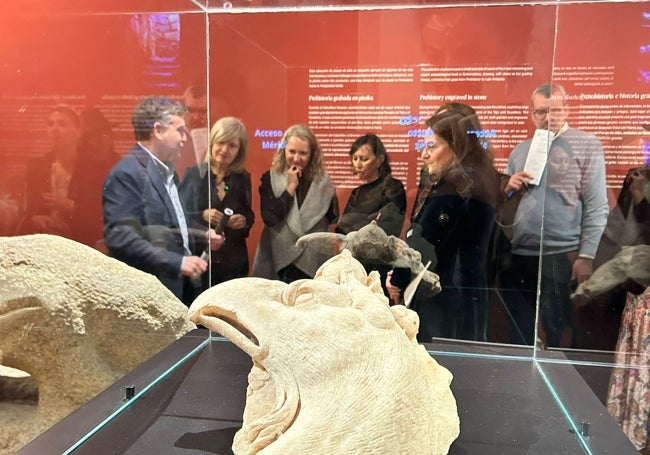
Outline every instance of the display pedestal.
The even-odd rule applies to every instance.
[[[146,453],[185,454],[231,454],[232,438],[241,425],[248,374],[252,365],[249,357],[224,338],[207,340],[196,331],[170,346],[20,450],[17,455],[64,453],[107,417],[124,407],[120,412],[74,450],[73,454],[142,454]],[[456,398],[461,425],[460,437],[451,445],[449,454],[541,454],[576,454],[585,452],[569,421],[544,380],[544,373],[530,357],[511,355],[515,349],[465,344],[455,353],[453,344],[431,344],[435,359],[453,373],[452,390]],[[571,365],[554,363],[552,373],[562,381],[554,382],[557,396],[580,396],[580,420],[590,422],[590,435],[586,440],[593,453],[622,455],[638,453]],[[135,385],[136,398],[125,407],[125,389]]]

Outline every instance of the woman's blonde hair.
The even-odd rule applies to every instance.
[[[284,134],[281,142],[274,156],[272,163],[272,168],[277,172],[283,172],[287,165],[285,153],[287,141],[291,138],[295,137],[308,143],[310,154],[310,159],[305,169],[303,169],[302,173],[306,180],[312,181],[318,176],[324,174],[324,167],[321,148],[316,137],[310,128],[305,125],[298,124],[288,128]]]
[[[212,164],[212,149],[214,144],[226,142],[236,137],[239,138],[240,143],[238,152],[230,167],[230,172],[237,173],[243,171],[245,163],[247,159],[248,151],[248,144],[247,133],[244,124],[240,119],[233,117],[223,117],[216,121],[212,127],[210,133],[210,139],[208,152],[206,153],[205,160],[208,164]]]

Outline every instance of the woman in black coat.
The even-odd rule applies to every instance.
[[[478,136],[480,124],[473,109],[466,105],[455,105],[440,111],[425,122],[429,129],[424,139],[421,155],[424,165],[411,219],[412,225],[407,235],[421,235],[422,239],[435,248],[436,263],[434,271],[439,275],[442,292],[434,297],[418,291],[413,302],[413,309],[417,311],[421,319],[419,339],[428,341],[434,337],[487,341],[487,332],[489,308],[487,272],[488,253],[494,222],[494,215],[499,189],[499,177],[493,166],[493,155],[482,143]]]
[[[210,257],[210,273],[202,276],[202,284],[204,288],[235,278],[247,276],[249,271],[248,251],[246,241],[254,221],[254,215],[251,205],[251,177],[244,167],[247,158],[248,144],[247,135],[244,124],[240,120],[233,117],[225,117],[218,120],[211,129],[209,151],[204,162],[188,169],[180,186],[180,191],[188,216],[201,223],[225,234],[225,244],[217,251],[212,251]]]
[[[357,231],[374,220],[388,235],[399,236],[402,230],[406,209],[406,195],[404,187],[401,181],[392,177],[388,155],[380,138],[374,134],[368,133],[356,139],[352,145],[349,153],[353,170],[363,184],[353,190],[339,221],[336,232],[347,234],[353,231]]]

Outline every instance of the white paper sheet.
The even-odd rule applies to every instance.
[[[533,137],[530,148],[524,168],[524,172],[531,174],[534,178],[528,183],[538,186],[543,175],[547,161],[549,149],[555,135],[551,131],[544,129],[537,129]]]

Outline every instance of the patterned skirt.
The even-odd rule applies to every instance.
[[[649,349],[650,345],[650,287],[639,295],[627,294],[626,304],[622,317],[615,357],[616,364],[631,365],[624,367],[614,367],[610,380],[607,402],[608,412],[615,418],[622,429],[637,449],[641,450],[650,446],[650,353]]]

